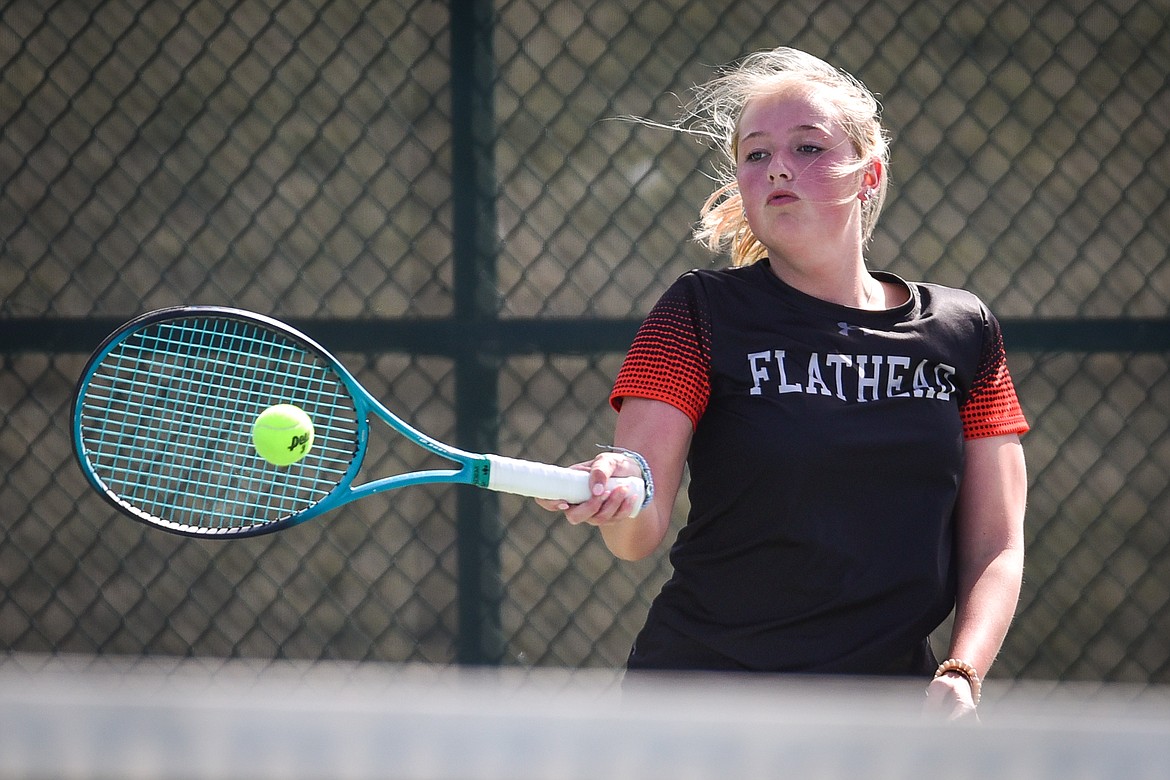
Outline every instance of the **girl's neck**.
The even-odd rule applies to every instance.
[[[881,282],[870,274],[861,255],[857,252],[857,256],[844,264],[838,260],[833,262],[801,261],[771,255],[769,264],[773,273],[788,285],[810,296],[836,304],[864,310],[879,310],[891,307],[886,289]]]

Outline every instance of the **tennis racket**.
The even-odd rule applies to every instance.
[[[293,526],[363,497],[396,488],[432,483],[466,484],[508,493],[578,503],[590,497],[588,473],[525,460],[467,452],[437,441],[406,423],[364,389],[336,358],[308,337],[278,320],[242,310],[191,305],[154,311],[130,321],[106,338],[89,360],[80,379],[72,408],[72,437],[75,454],[89,483],[118,509],[133,518],[169,532],[190,536],[224,538],[258,535]],[[314,425],[313,445],[304,459],[290,466],[276,466],[258,456],[251,439],[252,425],[262,410],[279,403],[294,404],[307,412]],[[409,441],[449,461],[451,467],[398,474],[354,485],[366,452],[372,416],[382,420]],[[626,486],[641,504],[645,488],[641,478],[612,479],[609,487]]]

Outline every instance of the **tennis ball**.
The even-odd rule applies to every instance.
[[[252,431],[253,443],[258,454],[272,465],[287,466],[300,460],[307,454],[313,443],[314,431],[311,419],[301,408],[290,404],[278,404],[265,409],[255,421]]]

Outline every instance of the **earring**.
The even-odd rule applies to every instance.
[[[871,187],[866,187],[859,195],[859,201],[866,202],[873,198],[875,194],[875,190]]]

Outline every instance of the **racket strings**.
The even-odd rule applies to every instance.
[[[150,521],[208,533],[225,533],[280,521],[316,503],[336,487],[353,463],[359,427],[353,398],[328,361],[289,335],[257,323],[224,317],[182,317],[149,324],[117,344],[99,364],[82,399],[82,438],[91,467],[118,501]],[[303,460],[289,467],[272,466],[257,455],[250,440],[253,422],[264,409],[276,403],[295,403],[308,413],[315,427],[314,446]]]

